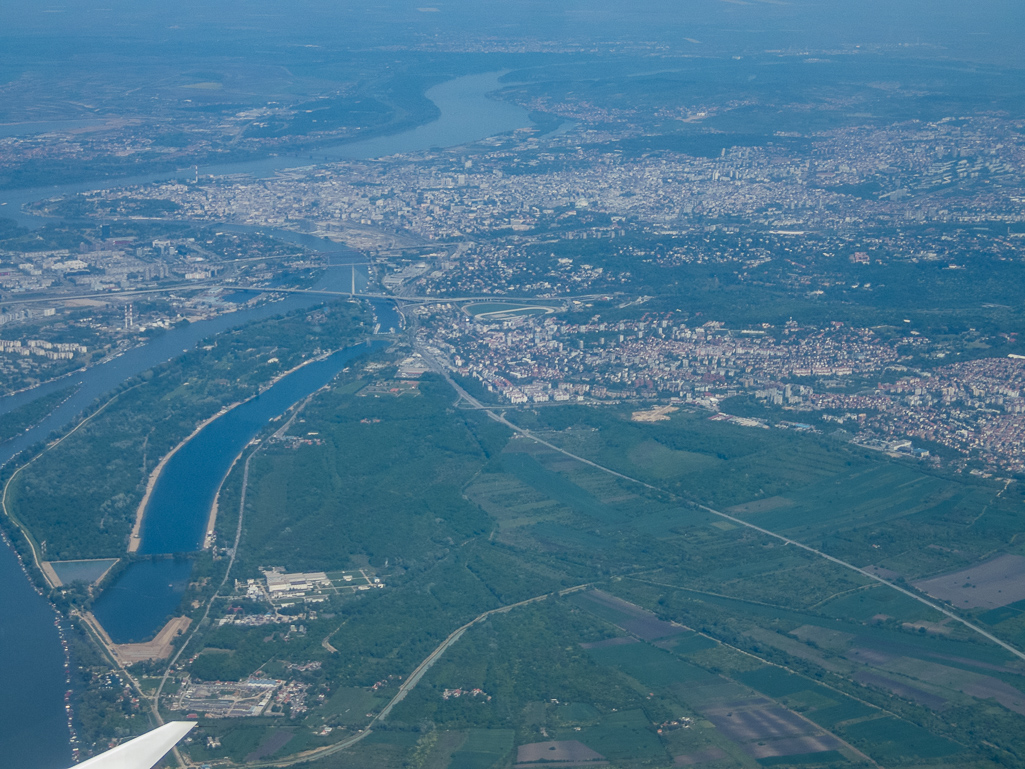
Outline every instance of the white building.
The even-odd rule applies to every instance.
[[[298,573],[285,573],[279,569],[274,569],[263,572],[266,582],[268,593],[272,596],[276,595],[300,593],[310,590],[318,586],[330,586],[330,581],[324,572]]]

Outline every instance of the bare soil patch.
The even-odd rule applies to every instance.
[[[658,619],[654,614],[635,605],[599,590],[595,590],[580,594],[581,598],[614,611],[622,616],[614,621],[619,627],[645,641],[649,641],[685,632],[688,628]]]
[[[1025,557],[1006,554],[972,567],[948,574],[915,582],[914,586],[935,598],[946,601],[958,608],[979,608],[992,609],[1008,605],[1025,599]]]
[[[854,640],[855,636],[849,633],[811,625],[804,625],[793,630],[789,634],[803,641],[811,641],[821,647],[835,649],[844,649]]]
[[[246,761],[256,761],[270,756],[282,748],[293,736],[291,732],[277,731],[266,737],[256,750],[246,756]]]
[[[726,754],[721,748],[715,747],[709,747],[686,755],[682,755],[674,757],[674,764],[678,766],[690,766],[719,760],[726,758]]]
[[[1012,712],[1025,716],[1025,693],[1005,682],[995,677],[912,658],[902,657],[888,664],[890,670],[926,683],[961,692],[979,700],[994,700]]]
[[[831,735],[822,734],[822,735],[807,736],[788,738],[761,743],[750,744],[744,748],[755,758],[759,759],[772,757],[800,755],[833,751],[838,750],[842,745],[839,740]]]
[[[519,746],[517,750],[517,764],[525,763],[576,762],[593,762],[602,760],[606,758],[577,740],[566,740],[564,741],[551,741],[527,744]]]
[[[138,662],[159,659],[167,659],[173,650],[173,640],[179,635],[185,633],[191,622],[191,617],[175,617],[168,621],[153,640],[143,643],[113,645],[117,655],[124,664],[128,665]]]
[[[864,567],[864,571],[884,579],[891,581],[898,579],[901,575],[897,572],[877,565],[869,565]]]
[[[734,514],[757,513],[772,511],[793,504],[793,500],[780,496],[775,496],[749,502],[728,507],[725,511]]]
[[[707,713],[707,717],[725,734],[731,739],[741,743],[807,735],[810,732],[816,731],[807,721],[779,706],[767,705],[762,707],[733,710],[718,709]]]
[[[707,718],[727,737],[740,745],[743,750],[756,759],[833,751],[841,748],[843,744],[840,740],[804,718],[774,703],[766,703],[737,709],[718,708],[713,711],[706,711]]]
[[[945,698],[881,675],[864,671],[854,673],[853,679],[860,683],[889,691],[901,697],[918,703],[933,710],[941,710],[945,708],[948,702]]]

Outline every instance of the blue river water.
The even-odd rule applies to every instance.
[[[199,167],[199,175],[248,174],[257,177],[271,176],[278,170],[348,159],[366,159],[460,145],[491,136],[530,126],[531,122],[525,110],[515,105],[486,98],[487,94],[500,88],[500,73],[493,72],[456,78],[433,87],[425,93],[439,109],[440,115],[435,121],[392,136],[383,136],[321,148],[299,155],[278,155],[256,160]],[[177,171],[118,178],[100,182],[89,182],[0,192],[0,216],[16,220],[24,226],[37,227],[40,223],[39,218],[20,210],[22,205],[46,198],[94,190],[143,184],[174,178],[190,178],[197,172],[190,166]]]
[[[0,544],[0,650],[0,753],[2,766],[58,769],[69,765],[71,756],[67,716],[64,707],[64,696],[68,687],[65,668],[65,656],[55,624],[56,612],[28,581],[20,562],[6,545]]]
[[[150,629],[162,627],[177,608],[188,583],[193,565],[192,560],[187,558],[168,558],[133,563],[103,593],[94,603],[93,612],[115,643],[125,643],[148,640],[153,634]]]
[[[63,769],[71,764],[65,703],[64,653],[51,606],[32,587],[13,549],[0,544],[0,754],[2,765],[30,769]],[[50,392],[74,385],[77,392],[34,429],[0,446],[0,466],[69,423],[88,406],[122,382],[189,349],[210,335],[256,320],[319,303],[324,297],[294,294],[283,300],[177,328],[108,362],[25,393],[0,399],[0,415]],[[458,78],[430,89],[427,93],[442,113],[435,122],[391,137],[380,137],[317,151],[314,162],[345,158],[366,158],[457,145],[531,125],[525,110],[487,98],[486,94],[499,87],[497,73]],[[128,569],[96,607],[108,600],[116,605],[115,593],[135,596],[121,605],[152,613],[138,624],[155,627],[175,608],[190,562],[169,559],[153,562],[147,569]],[[39,226],[40,220],[19,210],[22,204],[46,197],[192,175],[191,167],[178,173],[156,174],[106,182],[0,193],[0,216],[14,218],[27,227]],[[273,174],[276,170],[309,164],[309,154],[199,169],[200,174],[248,173],[258,177]],[[318,287],[345,291],[350,274],[347,269],[327,269]],[[358,260],[358,254],[313,238],[337,266]],[[373,303],[383,330],[400,327],[399,317],[390,303]],[[288,233],[288,239],[311,237]],[[174,605],[160,604],[164,597]]]

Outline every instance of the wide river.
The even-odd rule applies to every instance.
[[[65,657],[52,608],[32,587],[18,558],[8,546],[0,545],[0,754],[3,765],[27,769],[62,769],[72,763],[65,700],[66,682]],[[124,381],[187,350],[209,336],[244,323],[318,303],[322,297],[293,294],[279,302],[176,328],[144,345],[92,369],[32,391],[0,399],[0,415],[53,390],[75,385],[78,391],[37,427],[0,447],[0,465],[69,423],[89,405]],[[313,155],[316,161],[369,158],[459,145],[531,125],[525,110],[486,97],[499,87],[498,73],[460,77],[430,89],[426,94],[440,109],[440,117],[431,123],[390,137],[380,137],[320,150]],[[127,572],[108,599],[98,599],[96,609],[121,597],[119,613],[145,604],[149,594],[173,595],[187,578],[189,562],[165,561],[172,573],[162,573],[159,566]],[[20,211],[22,204],[43,198],[108,187],[146,183],[176,176],[166,173],[101,183],[0,192],[0,216],[13,218],[28,226],[39,226],[39,220]],[[316,369],[312,365],[279,383],[256,400],[268,399],[283,384],[268,411],[286,406],[320,387],[336,365],[339,369],[360,351],[345,351]],[[309,153],[301,157],[284,157],[199,169],[202,174],[244,173],[265,177],[280,169],[310,164]],[[330,254],[330,263],[339,265],[361,260],[358,255],[333,243],[305,236],[286,235]],[[246,429],[260,430],[254,423],[265,416],[252,407],[253,424],[227,431],[224,445],[205,448],[223,459]],[[318,287],[343,289],[350,271],[327,269]],[[394,309],[387,303],[374,304],[383,331],[400,324]],[[156,607],[146,622],[156,622],[174,608]],[[139,632],[139,627],[121,627],[127,637]],[[149,532],[145,531],[144,550],[158,552],[148,545]],[[205,457],[202,451],[191,454],[198,463]],[[196,531],[194,519],[183,530]],[[178,175],[194,173],[191,168]]]

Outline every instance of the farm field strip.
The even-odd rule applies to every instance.
[[[744,753],[753,758],[822,754],[842,750],[866,760],[870,760],[864,753],[829,731],[839,721],[886,714],[768,662],[756,656],[689,631],[684,631],[681,648],[676,648],[673,639],[654,644],[633,638],[619,638],[585,645],[595,662],[617,669],[653,691],[667,689],[705,718]],[[709,648],[725,647],[757,660],[763,675],[749,682],[743,676],[728,678],[697,666],[686,658]],[[577,593],[573,603],[631,633],[631,622],[645,615],[655,617],[645,609],[598,590]],[[794,693],[805,709],[809,706],[800,696],[811,697],[811,712],[803,715],[791,709],[793,703],[778,702],[779,697]],[[840,716],[822,721],[817,715],[830,715],[839,710]]]

